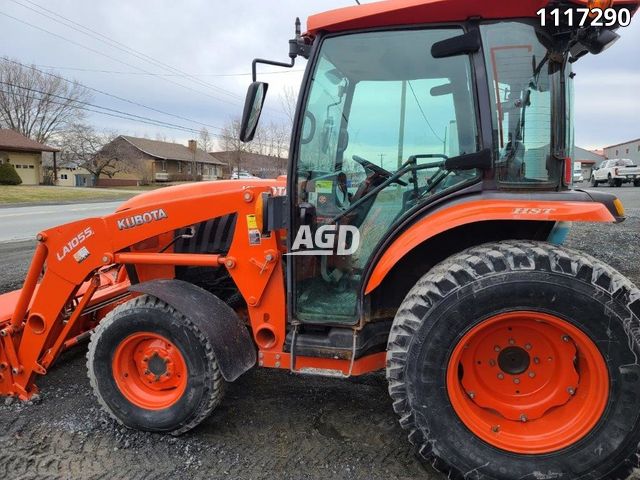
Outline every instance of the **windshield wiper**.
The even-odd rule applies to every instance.
[[[514,141],[525,141],[521,137],[525,127],[527,107],[530,106],[530,100],[532,91],[534,87],[537,89],[540,74],[543,67],[549,59],[549,53],[548,51],[537,66],[535,64],[535,56],[533,56],[534,67],[533,70],[533,74],[528,84],[527,89],[524,95],[520,118],[515,134]],[[516,149],[512,148],[512,155],[515,153]],[[513,148],[513,141],[512,146]]]

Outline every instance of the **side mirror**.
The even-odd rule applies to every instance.
[[[248,89],[244,108],[239,137],[242,142],[250,142],[254,137],[260,117],[268,88],[268,84],[263,82],[253,82]]]

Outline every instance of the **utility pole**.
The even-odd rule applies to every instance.
[[[448,129],[446,125],[445,127],[444,133],[443,148],[443,154],[445,154],[446,156],[447,150],[447,137]]]
[[[398,144],[398,148],[397,169],[399,170],[402,165],[404,156],[403,150],[404,148],[405,124],[406,116],[406,106],[407,84],[407,80],[402,81],[401,102],[401,107],[399,129]]]

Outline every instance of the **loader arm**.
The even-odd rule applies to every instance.
[[[258,327],[262,316],[261,300],[268,285],[279,299],[284,299],[283,280],[269,282],[275,271],[282,272],[278,259],[280,254],[276,237],[262,238],[259,243],[250,244],[249,234],[251,218],[255,209],[254,202],[262,192],[271,191],[272,182],[255,181],[250,188],[221,189],[215,192],[182,198],[166,198],[119,211],[107,216],[82,220],[43,231],[38,236],[38,245],[23,288],[19,293],[15,292],[0,296],[0,312],[12,311],[10,318],[0,316],[0,333],[2,340],[0,351],[0,395],[17,395],[22,398],[28,398],[38,391],[33,383],[35,374],[43,375],[64,348],[86,335],[113,306],[130,296],[130,282],[123,265],[151,265],[169,267],[157,270],[157,278],[172,278],[173,266],[180,265],[227,268],[247,302],[254,327]],[[230,248],[226,255],[173,253],[170,242],[151,242],[157,246],[150,250],[144,246],[151,239],[172,238],[177,230],[212,219],[233,214],[238,216]],[[286,305],[281,301],[268,306],[269,315],[284,318]]]

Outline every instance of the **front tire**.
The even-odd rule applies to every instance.
[[[593,187],[597,187],[599,183],[595,178],[595,176],[592,176],[591,179],[591,186]]]
[[[542,471],[547,478],[625,479],[638,463],[637,449],[640,441],[640,368],[638,364],[640,321],[640,291],[616,271],[587,255],[545,243],[508,241],[474,247],[450,258],[425,275],[408,294],[397,313],[389,338],[387,364],[389,390],[402,425],[421,459],[455,478],[495,479],[534,478]]]
[[[143,295],[121,305],[108,314],[101,322],[93,334],[87,355],[87,365],[90,382],[101,406],[118,422],[133,429],[179,435],[195,427],[205,419],[221,401],[225,385],[211,346],[206,336],[186,317],[167,304],[152,296]]]
[[[635,179],[633,183],[635,187],[640,187],[640,179]]]

